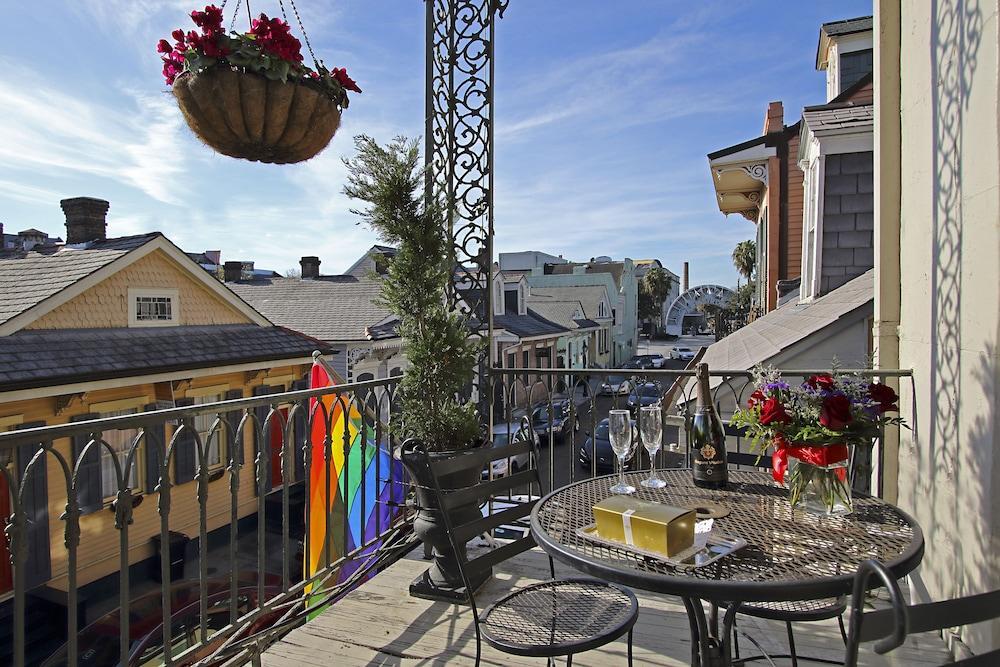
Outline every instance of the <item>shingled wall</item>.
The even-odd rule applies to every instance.
[[[825,162],[821,293],[828,293],[874,267],[873,242],[874,205],[873,186],[873,152],[859,152],[844,154],[827,155]]]

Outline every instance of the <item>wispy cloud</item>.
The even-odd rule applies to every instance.
[[[175,181],[185,170],[186,153],[183,149],[182,121],[176,107],[168,98],[120,91],[124,103],[114,106],[84,101],[62,90],[39,85],[40,78],[29,71],[19,76],[10,73],[25,70],[0,63],[7,75],[0,82],[0,134],[6,138],[0,145],[0,156],[8,172],[21,171],[43,177],[69,173],[110,179],[139,190],[160,202],[177,203]]]

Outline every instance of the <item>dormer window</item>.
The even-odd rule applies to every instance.
[[[129,311],[129,327],[173,326],[179,324],[179,294],[177,289],[128,289]]]

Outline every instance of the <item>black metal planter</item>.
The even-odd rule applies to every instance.
[[[425,454],[415,451],[416,441],[407,441],[401,449],[401,459],[416,487],[416,499],[419,508],[414,523],[414,531],[432,550],[433,564],[410,583],[409,592],[411,596],[431,600],[458,603],[467,603],[469,594],[465,589],[457,557],[450,544],[441,509]],[[481,475],[481,462],[477,460],[466,467],[438,478],[445,493],[479,484]],[[468,504],[450,508],[449,515],[452,525],[461,525],[477,519],[482,514],[478,502],[472,501]],[[489,579],[492,573],[490,568],[473,572],[467,572],[474,592]],[[430,452],[430,460],[435,461],[455,457],[461,457],[463,453],[475,450]]]

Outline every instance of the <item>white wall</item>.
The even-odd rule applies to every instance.
[[[939,599],[1000,588],[1000,449],[997,399],[1000,327],[1000,142],[998,138],[997,0],[938,0],[902,4],[899,34],[900,50],[900,281],[899,365],[914,370],[913,384],[901,383],[902,409],[913,430],[901,432],[899,451],[899,503],[919,521],[926,537],[926,555],[913,584],[918,596]],[[961,639],[976,652],[1000,646],[1000,622],[963,629]]]

